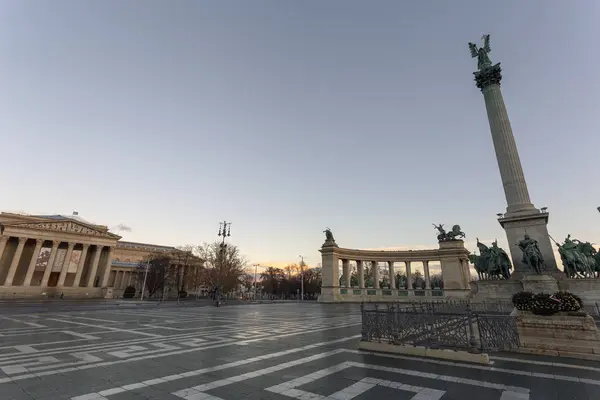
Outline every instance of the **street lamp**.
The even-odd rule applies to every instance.
[[[253,298],[256,299],[256,292],[257,274],[257,269],[259,265],[260,264],[253,264],[253,265],[255,268],[253,284]]]
[[[301,255],[298,256],[301,258],[300,266],[301,272],[301,298],[299,299],[303,300],[304,298],[304,284],[303,273],[304,261],[304,257]]]
[[[217,280],[217,286],[215,296],[216,306],[218,307],[220,306],[221,284],[221,278],[223,265],[225,261],[225,253],[227,245],[225,242],[225,238],[231,236],[230,231],[231,222],[223,221],[220,225],[218,233],[218,236],[222,238],[222,240],[219,246],[220,248],[219,252],[220,256],[220,260],[218,273]]]
[[[150,263],[149,259],[146,263],[145,273],[142,288],[140,299],[141,300],[143,300],[145,286],[146,284],[148,273]]]

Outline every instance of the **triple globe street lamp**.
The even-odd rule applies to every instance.
[[[231,236],[230,230],[231,228],[231,222],[224,221],[220,223],[218,234],[218,237],[221,237],[221,242],[219,245],[219,264],[217,278],[217,286],[215,290],[215,306],[219,307],[221,302],[220,300],[221,296],[221,282],[222,272],[223,266],[225,262],[227,244],[225,242],[225,238]]]

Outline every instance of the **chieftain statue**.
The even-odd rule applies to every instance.
[[[493,241],[490,248],[489,248],[477,239],[477,246],[481,255],[472,254],[469,256],[470,262],[474,264],[476,272],[477,272],[480,280],[497,279],[509,279],[512,266],[509,255],[501,248],[497,244],[497,240]]]
[[[600,258],[599,254],[590,242],[582,242],[576,239],[571,239],[571,235],[569,234],[562,245],[555,241],[564,267],[564,271],[568,278],[587,277],[592,278],[600,276]]]
[[[447,241],[451,241],[466,237],[465,233],[461,231],[460,225],[453,225],[451,232],[446,232],[442,224],[433,224],[434,228],[438,230],[437,238],[439,242]]]
[[[537,240],[533,239],[527,234],[525,234],[524,239],[518,242],[517,246],[523,253],[522,262],[527,265],[534,270],[537,274],[541,274],[544,267],[544,260],[539,247]]]
[[[479,48],[474,43],[470,42],[468,44],[470,49],[472,58],[478,57],[478,70],[482,71],[483,70],[492,66],[492,63],[488,55],[492,51],[489,43],[490,39],[490,35],[488,34],[482,36],[484,43],[483,47]]]

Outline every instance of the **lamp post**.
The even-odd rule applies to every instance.
[[[253,265],[255,268],[253,284],[253,298],[256,299],[256,292],[257,274],[257,269],[259,265],[260,264],[255,264]]]
[[[225,261],[226,249],[227,245],[225,242],[225,238],[230,236],[230,230],[231,222],[223,221],[220,225],[218,233],[218,236],[222,238],[222,240],[219,246],[220,247],[219,251],[220,259],[218,272],[217,279],[217,287],[215,293],[215,304],[218,308],[220,306],[221,286],[221,278],[223,265]]]
[[[304,298],[304,282],[303,273],[304,263],[304,259],[302,255],[298,255],[301,259],[300,265],[301,273],[301,298],[299,299],[303,300]]]

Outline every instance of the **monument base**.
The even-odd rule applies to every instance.
[[[561,313],[550,316],[540,316],[528,311],[520,311],[515,312],[517,319],[517,327],[521,344],[518,352],[533,354],[567,357],[600,361],[600,334],[593,318],[587,314],[577,315],[573,313]]]
[[[554,250],[550,241],[547,225],[549,216],[548,212],[541,212],[537,209],[532,211],[509,213],[498,219],[499,222],[506,232],[507,238],[510,248],[510,252],[514,269],[510,279],[516,280],[520,280],[526,275],[531,273],[531,268],[522,262],[522,253],[517,245],[526,235],[536,240],[544,260],[545,267],[543,273],[551,275],[560,280],[565,278],[564,274],[558,269],[554,254]]]
[[[544,274],[540,275],[534,275],[530,274],[523,277],[521,281],[522,286],[524,291],[531,292],[535,294],[540,293],[545,293],[552,294],[559,291],[558,281],[552,276]]]

